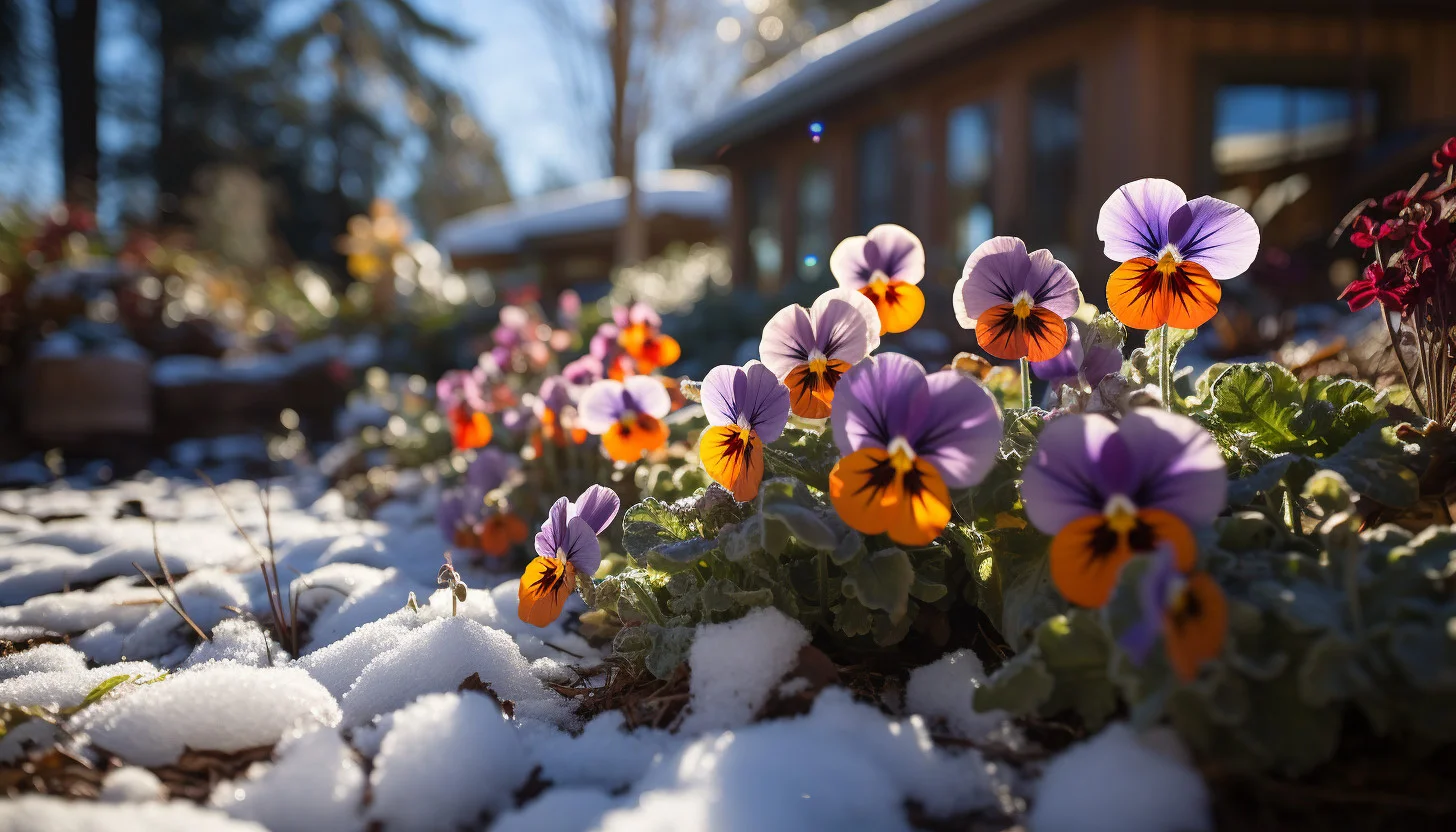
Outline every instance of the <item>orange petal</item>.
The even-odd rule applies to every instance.
[[[463,408],[457,408],[450,413],[453,440],[457,450],[465,450],[483,447],[490,443],[493,433],[493,428],[488,416],[479,412],[465,413]]]
[[[1051,311],[1041,307],[1033,307],[1030,316],[1024,319],[1016,318],[1013,304],[1005,303],[991,307],[977,319],[975,328],[978,342],[985,351],[995,357],[1005,359],[1027,358],[1032,361],[1043,361],[1057,356],[1067,344],[1067,323]]]
[[[1185,682],[1193,680],[1202,664],[1217,657],[1221,653],[1226,637],[1228,622],[1227,601],[1221,589],[1210,576],[1200,573],[1189,576],[1182,595],[1169,610],[1164,622],[1164,641],[1169,661],[1178,676]]]
[[[1066,322],[1050,310],[1042,307],[1033,307],[1031,316],[1020,323],[1026,334],[1027,358],[1034,362],[1048,360],[1057,356],[1066,347],[1068,335]]]
[[[1136,529],[1130,541],[1130,548],[1137,553],[1148,553],[1165,543],[1172,547],[1175,557],[1175,563],[1179,570],[1186,573],[1192,570],[1196,562],[1197,548],[1194,536],[1184,521],[1172,513],[1159,509],[1141,509],[1137,514],[1140,529],[1145,528],[1151,533],[1151,538],[1139,539]]]
[[[1107,288],[1109,308],[1117,318],[1129,327],[1148,330],[1167,324],[1180,328],[1195,328],[1210,320],[1216,312],[1222,288],[1201,265],[1190,261],[1181,262],[1173,273],[1165,276],[1157,267],[1157,261],[1144,257],[1127,261],[1111,274]]]
[[[1133,555],[1125,535],[1119,535],[1107,528],[1105,516],[1096,514],[1081,518],[1066,525],[1052,540],[1050,551],[1050,571],[1054,585],[1069,602],[1083,607],[1098,608],[1106,604],[1111,595],[1121,568]]]
[[[791,395],[791,411],[802,418],[825,418],[830,415],[835,388],[841,376],[850,369],[850,365],[843,360],[829,359],[823,373],[814,373],[807,364],[796,366],[784,379]]]
[[[640,357],[648,340],[653,334],[650,328],[644,323],[630,325],[622,329],[618,337],[618,343],[628,354],[634,358]]]
[[[893,540],[904,545],[927,545],[940,534],[950,519],[950,497],[943,480],[933,466],[923,460],[916,460],[911,470],[902,474],[891,465],[889,454],[882,449],[868,448],[855,452],[840,460],[831,471],[829,479],[831,501],[839,515],[850,527],[866,534],[888,533]]]
[[[735,500],[745,502],[752,499],[757,495],[763,474],[763,457],[762,446],[756,435],[751,431],[730,425],[709,427],[702,434],[699,451],[705,468],[713,479],[733,493]]]
[[[513,514],[504,514],[498,513],[493,515],[484,522],[480,537],[480,548],[489,555],[498,556],[506,554],[511,546],[524,540],[528,532],[526,525],[520,518]]]
[[[567,599],[575,587],[575,567],[565,560],[537,556],[529,563],[520,581],[518,592],[518,614],[521,620],[537,627],[547,627],[558,618]]]
[[[625,462],[634,462],[644,453],[656,450],[666,445],[669,434],[667,426],[660,420],[644,414],[638,414],[633,422],[622,421],[617,423],[602,436],[603,446],[614,460]]]
[[[882,330],[880,334],[904,332],[913,327],[923,314],[925,306],[925,299],[923,293],[917,286],[899,281],[889,281],[877,289],[877,284],[871,284],[860,291],[875,303],[880,318]]]
[[[645,374],[649,373],[656,369],[669,366],[676,362],[681,356],[681,349],[679,343],[670,336],[658,334],[646,340],[637,356],[640,373]]]

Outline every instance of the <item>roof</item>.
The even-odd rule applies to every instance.
[[[774,64],[742,81],[733,100],[712,118],[689,131],[674,144],[674,158],[681,164],[711,163],[723,146],[749,139],[798,117],[807,117],[815,111],[899,72],[922,64],[962,46],[969,40],[989,36],[1067,0],[891,0],[859,15],[846,24],[820,34]]]
[[[436,238],[439,247],[453,256],[513,253],[529,240],[619,228],[624,221],[628,183],[624,177],[612,177],[506,204],[484,208],[445,223]],[[643,174],[638,181],[639,210],[646,219],[664,214],[722,222],[727,217],[729,202],[729,184],[721,177],[700,170],[665,170]]]

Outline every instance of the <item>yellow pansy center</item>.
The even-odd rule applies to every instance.
[[[629,428],[635,426],[638,415],[636,411],[630,410],[624,410],[619,417],[619,422]]]
[[[1159,273],[1165,277],[1170,276],[1178,270],[1178,266],[1182,262],[1182,258],[1177,250],[1170,244],[1163,251],[1158,259],[1156,266]]]
[[[869,282],[872,284],[881,284],[888,283],[890,280],[889,276],[882,270],[876,269],[869,278]]]
[[[896,471],[903,473],[912,469],[917,456],[910,444],[904,437],[896,436],[887,447],[890,464]]]
[[[1035,301],[1028,292],[1022,291],[1013,298],[1012,305],[1012,314],[1018,319],[1025,320],[1030,316],[1035,305]]]
[[[1107,527],[1116,533],[1123,534],[1131,532],[1137,526],[1137,506],[1126,496],[1122,494],[1114,494],[1107,502],[1104,508],[1104,513]]]
[[[827,368],[828,361],[825,355],[816,350],[811,352],[808,358],[808,367],[810,372],[816,375],[823,375]]]

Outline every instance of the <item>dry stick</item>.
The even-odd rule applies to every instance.
[[[1398,337],[1398,331],[1392,324],[1389,311],[1382,305],[1381,310],[1381,315],[1389,336],[1393,352],[1412,401],[1415,403],[1417,411],[1423,414],[1425,409],[1420,400],[1400,348]]]
[[[272,587],[266,559],[261,551],[241,525],[237,518],[221,495],[215,483],[201,469],[196,469],[195,473],[208,485],[223,508],[227,516],[247,544],[259,558],[261,570],[265,584],[265,589],[268,593],[271,611],[277,628],[282,618],[282,608],[277,605],[280,601],[277,591]]]
[[[263,510],[268,541],[269,561],[272,577],[272,588],[270,592],[270,607],[275,608],[280,616],[277,627],[281,638],[288,640],[295,655],[297,654],[297,636],[286,620],[281,617],[284,606],[280,581],[278,577],[274,536],[271,527],[271,484],[266,479],[260,491],[260,500]]]
[[[170,573],[160,553],[156,530],[156,525],[154,521],[152,525],[154,548],[154,555],[162,569],[162,573],[177,600],[170,599],[158,583],[135,561],[131,562],[134,567],[158,593],[162,600],[170,606],[191,628],[203,641],[209,641],[209,638],[186,612],[182,605]]]

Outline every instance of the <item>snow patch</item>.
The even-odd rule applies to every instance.
[[[558,788],[549,789],[537,799],[522,809],[500,815],[491,828],[492,832],[574,832],[594,828],[606,812],[615,806],[616,801],[604,792],[589,788]]]
[[[5,812],[0,812],[0,832],[95,832],[99,830],[146,830],[150,832],[268,832],[264,827],[254,823],[232,819],[221,813],[201,808],[187,802],[114,804],[71,801],[58,798],[29,795],[8,801]]]
[[[977,713],[972,704],[974,691],[986,683],[987,677],[980,659],[968,648],[944,655],[940,660],[912,671],[905,689],[906,711],[944,722],[947,728],[957,737],[978,740],[994,735],[1005,737],[1013,731],[1005,712]]]
[[[256,821],[274,832],[356,832],[364,826],[361,813],[365,784],[364,771],[335,728],[310,727],[293,729],[279,744],[274,765],[255,764],[246,780],[220,783],[211,795],[210,804],[236,818]]]
[[[710,730],[724,730],[748,724],[769,698],[775,686],[795,665],[799,651],[809,643],[809,633],[802,625],[772,607],[763,607],[731,623],[699,625],[690,652],[690,712],[683,724],[684,732],[695,733]]]
[[[69,646],[62,644],[46,643],[6,656],[0,657],[0,681],[8,680],[32,673],[43,672],[80,672],[86,670],[85,656]]]
[[[123,766],[110,772],[103,778],[99,799],[107,803],[132,803],[159,802],[167,800],[168,790],[159,778],[149,770],[135,766]]]

